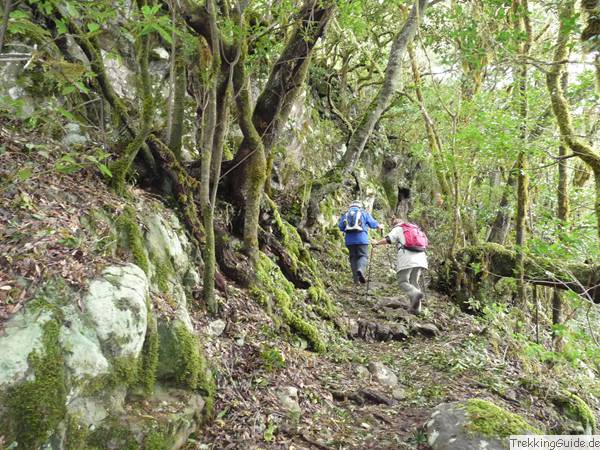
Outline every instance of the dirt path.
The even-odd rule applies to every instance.
[[[331,274],[342,278],[341,287],[330,293],[354,324],[371,323],[405,332],[402,340],[377,341],[372,338],[378,333],[367,334],[366,339],[338,339],[325,354],[319,355],[281,344],[276,334],[260,323],[260,312],[256,311],[256,324],[252,324],[252,305],[244,303],[246,323],[238,323],[227,331],[233,342],[229,348],[222,346],[212,351],[230,352],[229,362],[221,372],[216,422],[209,427],[208,435],[198,438],[197,444],[188,448],[309,449],[427,449],[426,439],[420,428],[427,420],[432,409],[439,403],[477,396],[500,385],[500,374],[506,369],[499,360],[496,365],[487,353],[487,341],[479,336],[480,327],[473,318],[461,312],[444,298],[427,290],[423,315],[418,318],[407,313],[408,301],[400,292],[388,259],[387,248],[375,248],[371,274],[370,295],[365,297],[365,288],[352,286],[350,273]],[[396,375],[398,383],[388,387],[367,369],[374,364],[382,364]],[[269,351],[280,352],[285,361],[277,369],[265,370],[265,359],[273,359]],[[285,405],[290,402],[300,410],[292,413]],[[505,387],[497,387],[499,395],[508,392]],[[240,334],[247,336],[240,344]],[[290,386],[292,397],[286,396]]]

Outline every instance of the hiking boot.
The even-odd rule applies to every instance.
[[[359,279],[360,283],[364,284],[366,283],[366,279],[365,279],[364,275],[361,270],[358,270],[357,273],[358,281]]]
[[[419,292],[414,295],[415,296],[411,296],[411,305],[409,311],[409,313],[416,315],[420,315],[421,313],[421,302],[424,296],[425,295],[421,292]]]

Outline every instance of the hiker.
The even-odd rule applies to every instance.
[[[411,302],[409,313],[417,315],[421,314],[421,304],[424,297],[423,293],[419,288],[419,279],[423,269],[428,270],[428,263],[427,256],[425,251],[428,244],[427,238],[417,225],[412,224],[399,219],[394,219],[391,231],[382,239],[373,243],[373,245],[378,245],[395,244],[398,250],[397,259],[397,265],[396,269],[400,287],[405,294],[407,294]]]
[[[349,259],[353,277],[354,284],[366,283],[365,274],[368,261],[369,235],[368,228],[383,230],[383,226],[378,223],[364,208],[362,202],[357,200],[351,203],[347,212],[341,215],[338,226],[341,231],[345,233],[345,243],[349,252]]]

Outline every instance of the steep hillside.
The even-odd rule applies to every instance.
[[[502,437],[523,428],[558,433],[583,432],[594,428],[599,404],[595,394],[600,388],[591,367],[554,358],[544,360],[529,340],[536,325],[518,320],[510,310],[487,308],[479,317],[462,311],[450,299],[431,290],[432,273],[425,278],[428,287],[424,316],[409,315],[407,302],[397,286],[392,266],[393,250],[374,248],[369,288],[352,285],[339,233],[332,233],[310,252],[320,260],[313,260],[304,244],[302,253],[319,283],[297,290],[280,271],[275,254],[261,254],[256,285],[247,289],[225,280],[218,295],[222,306],[219,318],[209,315],[200,300],[202,263],[197,248],[171,209],[152,195],[132,189],[128,200],[113,195],[88,163],[80,160],[69,174],[59,172],[61,145],[51,140],[9,136],[2,131],[2,170],[4,203],[2,209],[2,323],[0,345],[10,351],[0,353],[2,439],[5,446],[84,449],[251,448],[445,448],[444,424],[429,420],[436,406],[443,417],[459,405],[487,419],[468,426],[464,439]]]

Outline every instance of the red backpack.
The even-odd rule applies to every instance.
[[[428,244],[428,238],[418,225],[410,223],[403,223],[399,225],[403,228],[405,244],[401,247],[409,251],[422,252],[426,251]]]

